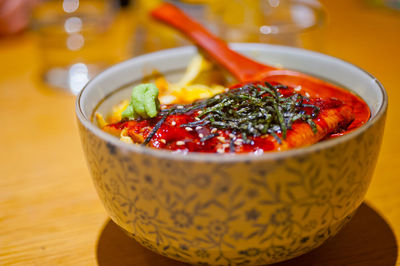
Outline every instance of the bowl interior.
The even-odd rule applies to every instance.
[[[143,78],[150,75],[155,70],[161,72],[171,81],[177,80],[184,72],[190,60],[197,52],[196,47],[191,47],[176,48],[149,54],[135,58],[113,66],[91,80],[80,94],[77,101],[77,114],[83,123],[99,133],[100,129],[95,129],[93,124],[89,126],[93,114],[96,110],[103,114],[108,113],[112,106],[129,97],[133,85],[141,82]],[[363,70],[345,61],[327,55],[296,48],[262,44],[231,44],[232,48],[246,55],[266,64],[284,67],[306,73],[336,84],[352,91],[362,97],[371,109],[371,120],[362,127],[367,127],[385,110],[387,103],[387,95],[380,83],[371,75]]]

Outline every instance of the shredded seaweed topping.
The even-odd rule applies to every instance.
[[[217,133],[214,133],[210,134],[200,139],[201,142],[203,142],[213,138],[217,136],[219,136],[219,134]]]
[[[245,144],[251,143],[248,137],[252,136],[256,137],[261,135],[270,134],[276,139],[278,143],[282,142],[278,134],[284,139],[286,139],[287,132],[295,121],[302,121],[309,124],[313,132],[316,133],[317,129],[313,119],[317,117],[320,111],[319,107],[310,103],[310,99],[298,93],[292,93],[288,96],[285,96],[278,91],[288,89],[283,85],[274,85],[267,82],[261,84],[250,84],[224,92],[210,98],[201,100],[188,105],[174,106],[168,109],[161,110],[160,115],[163,116],[150,133],[144,144],[149,142],[168,115],[175,114],[181,114],[199,110],[196,121],[180,125],[182,127],[194,127],[207,125],[214,128],[231,130],[237,134],[240,133]],[[201,141],[206,141],[219,134],[211,134],[201,139]],[[229,146],[233,146],[232,140]]]
[[[169,114],[170,113],[165,113],[167,114],[163,114],[161,118],[156,124],[147,137],[142,144],[142,145],[146,146],[151,140],[154,136],[158,130],[162,125],[165,121]]]

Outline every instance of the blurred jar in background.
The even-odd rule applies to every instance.
[[[177,6],[218,36],[228,42],[258,42],[299,47],[315,50],[322,51],[324,41],[323,26],[325,19],[325,14],[321,5],[317,0],[164,0]],[[162,49],[193,44],[179,33],[171,28],[153,20],[149,15],[149,11],[163,1],[159,0],[135,0],[132,15],[137,21],[132,46],[132,54],[137,55]]]
[[[229,42],[258,42],[308,48],[308,49],[319,50],[323,50],[323,35],[322,28],[325,18],[324,12],[319,2],[315,0],[219,0],[219,1],[209,1],[209,21],[215,25],[217,35]]]
[[[92,76],[98,73],[107,66],[115,61],[115,46],[110,30],[116,10],[114,5],[114,1],[102,0],[48,0],[42,2],[35,8],[33,16],[33,25],[38,37],[39,53],[43,81],[49,86],[64,89],[75,94],[79,92]]]
[[[187,14],[213,31],[212,26],[213,26],[208,20],[208,7],[207,5],[208,1],[204,0],[136,0],[134,2],[134,6],[132,10],[133,17],[137,20],[134,36],[132,42],[132,54],[136,56],[141,54],[169,48],[187,45],[192,45],[192,43],[185,38],[182,34],[168,26],[166,26],[161,23],[154,20],[149,14],[150,10],[163,2],[168,2],[173,4],[180,8]]]

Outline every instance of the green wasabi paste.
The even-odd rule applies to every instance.
[[[160,103],[158,99],[159,89],[153,84],[150,83],[146,84],[141,84],[134,87],[132,91],[131,98],[129,104],[126,109],[122,113],[122,119],[136,119],[140,118],[147,119],[155,117],[158,113],[160,109]]]

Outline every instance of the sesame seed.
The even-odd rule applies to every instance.
[[[176,145],[180,146],[185,145],[185,142],[183,141],[178,141],[177,140]]]
[[[196,122],[197,121],[200,121],[200,118],[199,117],[195,117]]]
[[[227,143],[223,144],[222,145],[223,150],[224,149],[229,147],[231,145]]]
[[[202,129],[202,126],[198,126],[194,129],[198,130]]]
[[[172,121],[171,124],[173,126],[177,125],[176,124],[176,121]]]
[[[225,137],[221,136],[218,136],[217,139],[222,142],[225,142]]]
[[[255,151],[254,152],[255,155],[259,155],[263,154],[263,149],[258,149]]]
[[[229,133],[229,137],[232,139],[236,137],[235,135],[231,133],[230,135]]]
[[[203,112],[204,111],[200,110],[199,109],[198,114],[202,114]]]
[[[223,148],[219,148],[218,150],[217,148],[217,153],[224,153],[225,151],[225,149]]]
[[[185,130],[188,131],[193,131],[193,129],[189,127],[185,127]]]
[[[300,86],[297,86],[293,89],[298,92],[299,91],[301,91],[302,87],[303,86],[298,85]]]
[[[197,136],[199,136],[199,138],[203,138],[205,136],[201,133]]]
[[[240,145],[244,142],[243,141],[242,139],[238,139],[234,141],[234,144],[236,145]]]
[[[220,99],[220,95],[216,95],[214,98],[216,99]]]
[[[181,105],[179,105],[175,108],[179,109],[183,109],[184,107]]]
[[[217,128],[213,128],[211,131],[211,133],[215,133],[217,130]]]
[[[307,92],[304,94],[308,97],[310,97],[310,94]]]
[[[165,144],[166,144],[166,140],[164,139],[160,139],[160,142],[164,143]]]

